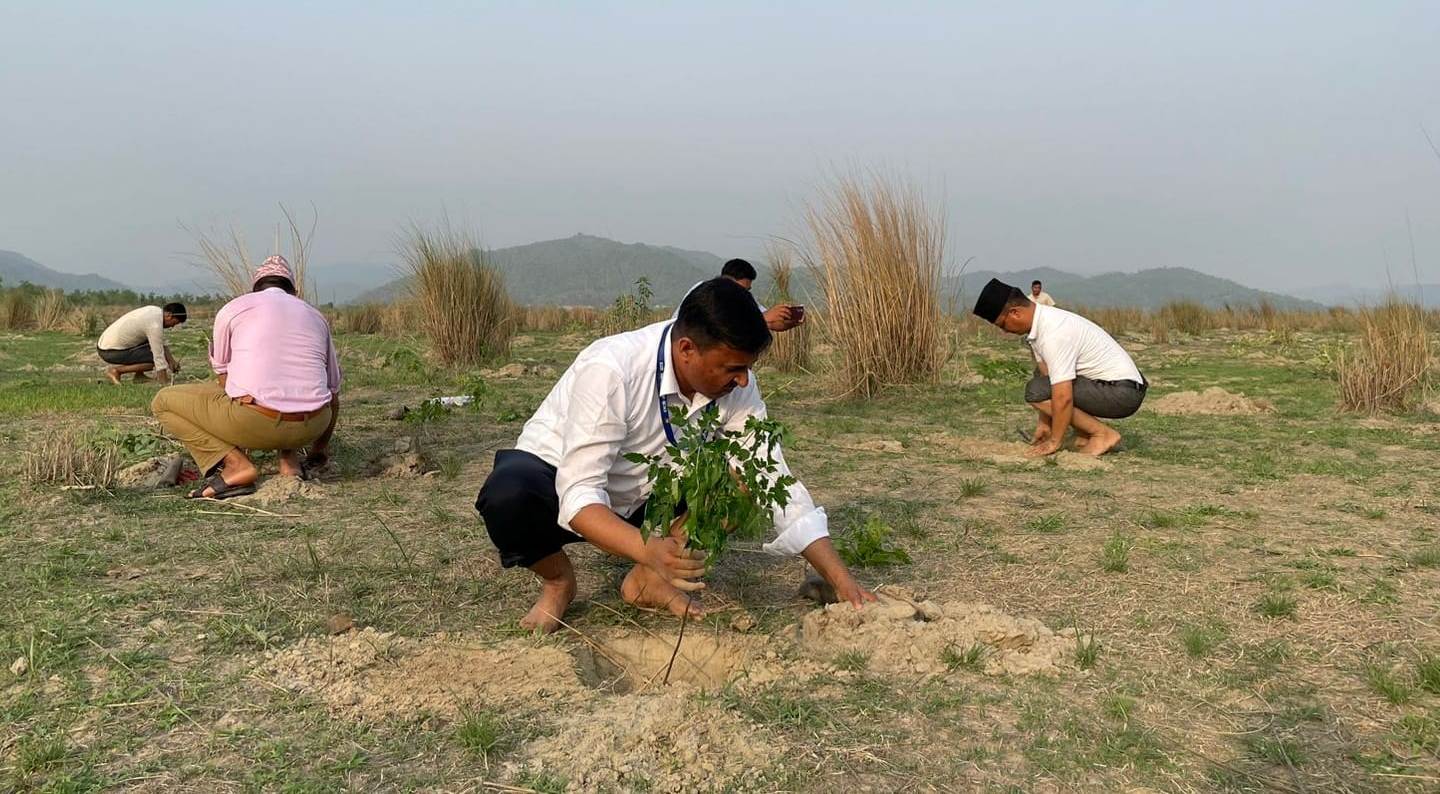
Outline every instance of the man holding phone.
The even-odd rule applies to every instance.
[[[801,305],[782,304],[768,308],[756,301],[756,305],[760,308],[769,329],[773,332],[784,332],[804,323],[805,306]],[[752,264],[744,259],[730,259],[723,265],[721,276],[734,282],[752,292],[753,283],[758,275]],[[698,283],[680,300],[681,304],[699,284]],[[678,318],[678,307],[672,319]]]

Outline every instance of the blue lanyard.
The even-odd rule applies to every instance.
[[[664,353],[673,323],[667,325],[662,332],[660,343],[657,349],[657,362],[655,380],[662,426],[666,437],[670,445],[678,447],[679,445],[674,429],[671,423],[667,397],[663,391],[663,376],[665,368]],[[715,411],[718,407],[717,403],[713,401],[706,406],[704,410]]]

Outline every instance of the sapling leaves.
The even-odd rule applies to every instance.
[[[776,453],[783,428],[778,422],[749,416],[742,431],[725,430],[716,410],[703,410],[689,423],[682,409],[676,411],[677,426],[682,431],[677,445],[668,445],[664,453],[651,456],[631,452],[623,455],[628,461],[646,466],[652,490],[647,506],[643,529],[646,537],[667,532],[682,505],[686,513],[684,526],[687,548],[705,551],[709,565],[716,561],[732,535],[743,540],[761,537],[771,522],[772,510],[787,506],[789,489],[796,481],[794,477],[780,473]]]

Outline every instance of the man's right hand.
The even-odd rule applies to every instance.
[[[652,537],[645,542],[645,557],[644,564],[664,580],[681,591],[692,592],[705,588],[705,584],[696,580],[705,574],[705,555],[702,551],[689,550],[684,547],[682,540],[669,535]]]
[[[769,308],[764,314],[767,326],[771,331],[780,332],[789,330],[797,326],[801,322],[796,311],[786,303]]]

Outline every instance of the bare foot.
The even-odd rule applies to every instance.
[[[105,373],[106,377],[115,385],[120,385],[121,382],[119,374],[115,368],[108,368]]]
[[[547,634],[557,631],[561,625],[560,621],[576,595],[577,584],[572,571],[571,575],[553,579],[543,579],[541,592],[534,605],[520,621],[520,626],[525,629],[534,630]]]
[[[1098,457],[1114,449],[1122,441],[1119,433],[1107,427],[1102,433],[1095,434],[1085,446],[1083,452],[1089,455]]]
[[[279,472],[282,476],[303,477],[303,469],[300,463],[298,456],[294,450],[283,450],[279,456]]]
[[[1085,451],[1087,445],[1091,442],[1092,438],[1077,431],[1074,435],[1073,448],[1076,452],[1081,452]]]
[[[637,564],[626,577],[621,586],[622,599],[633,606],[642,608],[667,610],[677,617],[683,617],[688,611],[691,618],[702,618],[705,613],[698,603],[645,567]]]

